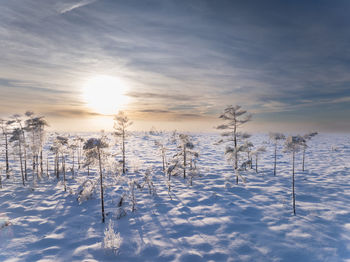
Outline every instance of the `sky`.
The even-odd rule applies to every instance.
[[[111,130],[113,126],[113,115],[119,110],[124,110],[134,122],[133,130],[148,130],[153,126],[159,129],[209,132],[220,123],[219,115],[227,105],[238,104],[253,114],[253,120],[247,125],[247,129],[255,132],[278,131],[303,132],[316,130],[322,132],[350,132],[350,1],[343,0],[333,1],[314,0],[306,1],[261,1],[149,0],[129,1],[105,0],[25,0],[0,0],[0,116],[4,118],[30,110],[46,117],[52,130],[65,131],[86,131]],[[109,105],[112,110],[102,110]]]

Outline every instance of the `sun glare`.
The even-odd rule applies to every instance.
[[[108,76],[104,75],[100,75],[88,79],[83,87],[83,97],[88,107],[95,112],[106,115],[112,114],[116,114],[117,111],[122,109],[127,103],[127,96],[125,96],[127,89],[126,84],[116,77]]]

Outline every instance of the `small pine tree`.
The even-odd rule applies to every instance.
[[[299,136],[289,136],[286,140],[284,146],[284,151],[290,153],[292,157],[292,192],[293,210],[293,214],[296,215],[296,209],[295,204],[296,200],[295,195],[295,154],[304,146],[305,142],[304,138],[298,135]]]
[[[6,174],[7,180],[10,176],[9,158],[9,146],[8,148],[9,143],[9,139],[8,137],[10,133],[9,128],[14,122],[15,121],[9,121],[1,119],[0,120],[0,125],[5,142],[5,158],[6,170]]]
[[[303,151],[302,166],[302,170],[304,173],[305,169],[305,155],[307,147],[308,147],[307,142],[308,141],[312,139],[312,138],[318,134],[317,132],[313,132],[311,133],[305,134],[303,137],[305,141],[305,143],[303,145]]]
[[[20,163],[20,167],[22,179],[23,186],[25,186],[25,178],[23,169],[22,154],[22,132],[20,128],[16,128],[12,131],[12,135],[9,141],[10,143],[14,143],[17,145],[18,149],[18,154]]]
[[[126,147],[125,149],[126,138],[128,135],[128,127],[129,127],[134,123],[129,120],[127,116],[123,111],[119,111],[117,115],[114,118],[114,128],[116,131],[115,130],[114,134],[117,138],[121,139],[122,160],[123,169],[122,167],[123,174],[127,173],[126,172]]]
[[[274,142],[274,176],[276,176],[277,154],[277,150],[278,142],[281,140],[285,140],[285,135],[281,133],[271,133],[270,131],[269,135],[270,139]]]
[[[258,172],[258,159],[261,154],[266,152],[266,148],[263,146],[260,147],[252,153],[255,157],[255,170],[257,174]]]
[[[226,123],[218,126],[217,129],[222,130],[226,130],[222,133],[223,139],[218,142],[221,143],[227,143],[230,145],[226,149],[226,154],[228,157],[228,159],[233,161],[236,178],[236,184],[238,184],[238,180],[239,174],[238,170],[239,168],[238,163],[239,145],[240,139],[244,137],[244,135],[238,131],[244,124],[251,120],[251,115],[246,113],[248,111],[241,109],[240,105],[234,106],[232,105],[225,108],[224,112],[219,118],[223,119]]]
[[[104,201],[103,181],[102,162],[102,157],[104,153],[104,149],[108,147],[108,145],[105,140],[105,136],[102,136],[102,138],[91,138],[86,141],[84,145],[83,150],[93,152],[91,155],[97,157],[98,162],[99,166],[100,178],[100,182],[101,202],[101,206],[102,220],[103,224],[105,222]]]

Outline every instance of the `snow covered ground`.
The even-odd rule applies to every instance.
[[[91,199],[78,203],[77,196],[80,186],[86,179],[86,170],[80,170],[73,180],[71,173],[67,174],[68,191],[64,192],[62,183],[51,174],[50,178],[45,177],[34,185],[22,186],[16,160],[10,161],[13,168],[12,176],[8,181],[2,173],[3,187],[0,191],[0,261],[211,261],[350,261],[350,135],[319,135],[310,141],[306,162],[306,171],[302,172],[300,153],[297,158],[296,189],[296,217],[292,212],[290,155],[279,152],[276,178],[273,174],[273,146],[267,143],[267,152],[261,156],[258,175],[251,169],[241,174],[247,179],[246,183],[235,184],[232,168],[225,160],[223,145],[215,145],[220,135],[212,134],[194,134],[200,154],[198,165],[202,176],[194,179],[192,187],[181,177],[172,177],[172,201],[168,195],[166,181],[162,172],[161,159],[152,137],[142,133],[131,136],[127,146],[129,171],[125,177],[117,180],[112,172],[105,172],[105,190],[106,224],[101,223],[99,185]],[[127,215],[119,219],[116,218],[118,198],[129,189],[125,178],[134,178],[141,183],[144,171],[151,167],[157,196],[150,195],[147,189],[136,189],[136,211],[132,212],[129,198],[124,204]],[[117,254],[103,248],[104,232],[110,220],[114,220],[114,231],[120,233],[122,242]],[[268,140],[266,135],[252,136],[254,144],[259,145]],[[95,176],[95,169],[90,175]]]

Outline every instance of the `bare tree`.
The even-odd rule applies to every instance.
[[[274,133],[270,132],[269,135],[270,139],[273,140],[274,144],[274,176],[276,176],[276,172],[277,158],[277,149],[278,143],[280,140],[284,140],[285,139],[285,135],[281,133]]]
[[[127,116],[123,111],[119,111],[117,115],[114,118],[114,128],[116,131],[115,130],[114,134],[117,138],[121,139],[122,158],[123,170],[123,174],[127,173],[126,172],[126,159],[125,155],[126,151],[125,147],[126,137],[128,136],[128,132],[127,128],[131,126],[133,122],[130,121]]]
[[[103,224],[105,221],[104,202],[103,182],[102,162],[103,149],[108,147],[108,144],[104,141],[104,137],[100,138],[91,138],[86,141],[83,148],[86,151],[90,151],[95,153],[90,155],[96,155],[98,160],[99,166],[100,175],[100,179],[101,205],[102,220]]]
[[[305,171],[305,155],[307,147],[308,147],[307,142],[308,141],[312,139],[312,138],[318,134],[317,132],[313,132],[311,133],[305,134],[303,137],[305,141],[305,143],[303,145],[303,150],[302,167],[302,171]]]
[[[296,152],[300,151],[301,147],[303,147],[305,143],[305,142],[304,138],[298,135],[299,136],[290,136],[286,139],[284,147],[284,151],[292,154],[292,194],[293,208],[293,212],[294,216],[296,214],[295,199],[295,156]]]
[[[247,114],[246,110],[241,109],[241,106],[238,105],[236,106],[231,105],[224,109],[224,113],[219,117],[227,123],[218,126],[217,129],[222,130],[226,130],[222,133],[223,139],[218,142],[221,143],[228,143],[229,145],[226,150],[225,154],[229,156],[229,160],[233,160],[236,177],[236,184],[238,184],[238,178],[239,174],[238,169],[238,157],[239,149],[243,149],[239,147],[239,139],[243,138],[244,134],[240,133],[238,130],[246,123],[251,120],[251,115]]]

